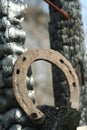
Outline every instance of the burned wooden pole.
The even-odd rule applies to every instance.
[[[13,67],[20,54],[24,53],[26,50],[24,47],[25,37],[26,33],[24,32],[21,24],[24,18],[24,15],[26,11],[26,4],[24,4],[23,0],[0,0],[0,130],[5,129],[10,129],[10,127],[12,127],[11,130],[15,129],[14,128],[18,130],[21,126],[22,128],[22,124],[24,125],[25,123],[19,123],[19,125],[17,125],[19,121],[19,117],[21,120],[25,118],[26,117],[21,117],[23,116],[23,112],[21,111],[17,102],[14,96],[12,86],[12,81]],[[28,79],[28,84],[31,84],[31,72]],[[16,126],[12,126],[13,123]]]
[[[72,0],[68,1],[70,0],[62,1],[64,0],[51,0],[51,2],[52,2],[62,10],[66,11],[70,17],[70,19],[68,20],[62,15],[56,11],[53,7],[50,6],[49,8],[50,12],[50,19],[49,26],[50,42],[51,48],[62,53],[72,64],[75,69],[77,74],[78,74],[80,84],[81,94],[81,107],[80,105],[81,111],[81,118],[80,125],[82,125],[87,124],[86,111],[87,111],[86,104],[86,100],[84,100],[84,98],[86,99],[86,93],[87,89],[85,83],[85,78],[87,74],[84,70],[85,66],[85,62],[84,57],[85,53],[84,44],[84,34],[82,21],[81,10],[81,6],[79,0],[76,1]],[[60,70],[56,69],[56,67],[54,66],[52,66],[53,80],[53,84],[55,101],[55,105],[59,107],[62,106],[66,106],[67,104],[67,100],[69,96],[69,91],[67,87],[66,79],[65,79],[63,74],[61,74]],[[59,84],[56,83],[59,82]],[[84,92],[84,97],[83,95]]]

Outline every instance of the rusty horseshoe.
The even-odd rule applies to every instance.
[[[75,72],[75,71],[70,63],[63,55],[58,52],[55,51],[51,49],[34,49],[26,52],[19,57],[15,64],[13,74],[13,88],[15,96],[19,104],[23,109],[25,112],[34,122],[39,124],[43,122],[45,118],[45,115],[38,109],[36,107],[32,102],[28,95],[26,82],[26,78],[28,70],[31,64],[35,61],[40,60],[44,60],[56,65],[64,74],[66,78],[67,82],[69,86],[70,92],[70,97],[71,107],[76,108],[78,111],[79,107],[79,83],[78,78]]]

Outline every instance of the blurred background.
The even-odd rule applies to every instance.
[[[48,23],[50,19],[49,16],[49,12],[48,5],[42,0],[25,0],[25,1],[28,5],[28,9],[27,9],[25,17],[25,21],[23,23],[24,30],[26,31],[26,40],[25,42],[26,48],[30,49],[35,48],[50,48],[49,36],[48,29]],[[34,86],[36,99],[36,103],[39,104],[46,104],[53,105],[54,103],[53,95],[52,82],[51,64],[48,63],[44,61],[37,61],[32,64],[32,68],[34,80]],[[86,12],[87,8],[87,0],[81,0],[82,12],[83,23],[84,27],[85,37],[85,44],[87,48],[87,16]]]

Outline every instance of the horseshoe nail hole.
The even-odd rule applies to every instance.
[[[20,69],[17,69],[16,74],[20,74]]]
[[[37,113],[32,113],[31,116],[32,119],[36,119],[38,117]]]
[[[25,62],[26,61],[26,57],[23,57],[22,61]]]
[[[74,86],[72,87],[76,87],[76,85],[74,81],[72,85]]]
[[[72,74],[71,70],[69,70],[69,73]]]
[[[64,63],[64,62],[61,58],[60,61],[63,65]]]

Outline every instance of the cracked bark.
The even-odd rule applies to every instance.
[[[51,48],[61,53],[71,62],[77,73],[79,78],[81,91],[81,104],[80,108],[81,112],[81,118],[80,125],[84,125],[87,124],[86,113],[86,102],[82,100],[85,96],[86,99],[86,85],[87,87],[85,80],[87,78],[85,78],[87,74],[86,75],[85,69],[86,63],[84,59],[85,52],[84,45],[84,34],[82,21],[81,10],[81,6],[79,0],[75,1],[76,0],[65,0],[67,1],[59,0],[52,0],[52,2],[58,6],[61,9],[67,12],[71,18],[72,19],[68,20],[63,16],[56,11],[51,7],[49,7],[50,13],[49,32],[50,38],[50,42]],[[53,83],[54,95],[55,101],[55,105],[59,107],[62,106],[67,106],[67,100],[69,96],[69,91],[67,85],[66,80],[64,76],[60,71],[61,70],[56,69],[56,67],[52,65]],[[83,97],[83,93],[84,90],[84,95]]]

